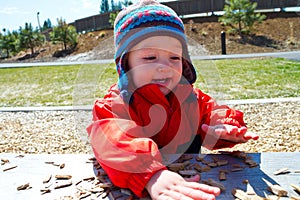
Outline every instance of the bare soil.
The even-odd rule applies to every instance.
[[[242,38],[238,35],[226,34],[226,46],[227,54],[253,53],[270,52],[287,51],[300,50],[300,15],[295,17],[280,17],[267,19],[262,23],[254,26],[252,34]],[[109,29],[110,30],[102,30],[79,35],[77,48],[69,55],[59,58],[53,57],[54,52],[62,50],[62,45],[54,45],[48,42],[43,46],[38,49],[38,55],[33,58],[22,60],[22,62],[64,61],[77,61],[88,60],[111,59],[113,58],[114,53],[113,30]],[[186,23],[186,32],[189,39],[189,47],[191,55],[214,55],[221,54],[221,32],[227,29],[218,22],[204,22],[202,23]],[[1,62],[14,62],[30,53],[29,51],[19,53],[17,56]]]

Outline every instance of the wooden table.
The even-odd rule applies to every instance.
[[[0,157],[2,161],[0,176],[0,199],[62,199],[62,197],[74,196],[76,192],[76,183],[80,183],[80,180],[97,175],[99,170],[96,169],[89,159],[94,155],[78,154],[27,154],[20,156],[17,154],[7,154],[1,153]],[[300,185],[300,152],[292,153],[260,153],[246,154],[252,157],[252,160],[256,162],[259,166],[251,168],[246,165],[242,159],[226,154],[208,154],[203,158],[207,161],[212,161],[213,159],[222,160],[229,160],[227,165],[212,168],[209,172],[201,173],[202,180],[207,180],[211,178],[223,184],[227,189],[216,199],[224,200],[235,199],[231,193],[232,188],[239,188],[246,191],[247,185],[242,182],[247,179],[257,194],[264,197],[267,194],[272,194],[267,191],[267,183],[278,184],[288,191],[288,196],[295,196],[300,197],[300,195],[294,191],[290,184]],[[58,189],[54,189],[55,181],[54,175],[72,175],[72,184],[71,186]],[[120,192],[120,190],[116,190],[103,199],[127,199],[128,195]],[[223,181],[218,180],[220,169],[228,171],[227,180]],[[278,175],[274,175],[273,172],[281,168],[288,168],[290,173]],[[40,189],[50,185],[51,192],[42,195]],[[18,186],[26,184],[29,183],[29,187],[25,190],[17,190]],[[244,167],[241,171],[232,172],[232,169],[238,165]],[[46,184],[42,182],[48,175],[52,175],[52,179]],[[18,166],[15,168],[5,171],[3,171],[11,166]],[[65,164],[64,168],[60,168],[59,164]],[[105,193],[100,196],[96,199],[101,199]],[[10,163],[4,163],[6,158]],[[194,158],[191,162],[197,162]],[[90,196],[86,198],[84,199],[90,199]],[[288,198],[280,198],[283,199],[290,199]]]

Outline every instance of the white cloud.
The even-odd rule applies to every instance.
[[[0,13],[4,14],[8,14],[8,15],[12,14],[19,13],[19,9],[16,7],[7,7],[0,9]]]
[[[0,9],[0,14],[10,15],[17,14],[26,14],[31,13],[27,11],[23,11],[16,7],[11,6],[7,6],[5,7]]]
[[[100,8],[98,7],[100,6],[99,3],[101,1],[97,0],[81,0],[79,1],[72,1],[72,3],[69,8],[71,12],[78,14],[82,14],[85,15],[90,13],[90,15],[98,14]]]
[[[100,1],[90,0],[82,0],[83,8],[86,9],[95,9],[95,7],[99,8],[99,5],[98,5]]]

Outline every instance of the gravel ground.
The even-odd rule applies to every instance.
[[[91,115],[91,111],[38,111],[34,112],[0,112],[0,153],[15,153],[19,154],[32,153],[49,153],[53,154],[60,153],[64,154],[73,153],[91,153],[91,149],[89,145],[85,128],[90,123]],[[245,144],[238,145],[230,150],[238,150],[248,152],[293,152],[300,151],[300,109],[299,102],[283,102],[281,103],[247,104],[241,105],[232,105],[231,107],[242,110],[245,115],[245,120],[249,126],[248,130],[259,134],[260,139],[256,141],[252,141]]]

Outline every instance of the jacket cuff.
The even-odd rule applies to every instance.
[[[214,144],[213,150],[224,148],[231,148],[235,146],[236,144],[240,144],[238,143],[233,142],[226,140],[220,139],[220,141],[219,139],[215,145]]]
[[[156,172],[152,172],[150,173],[142,173],[132,174],[129,179],[128,182],[128,187],[134,194],[140,198],[145,197],[149,194],[145,188],[146,185],[151,178]],[[164,169],[160,169],[158,170],[163,170],[167,168],[162,168]]]

